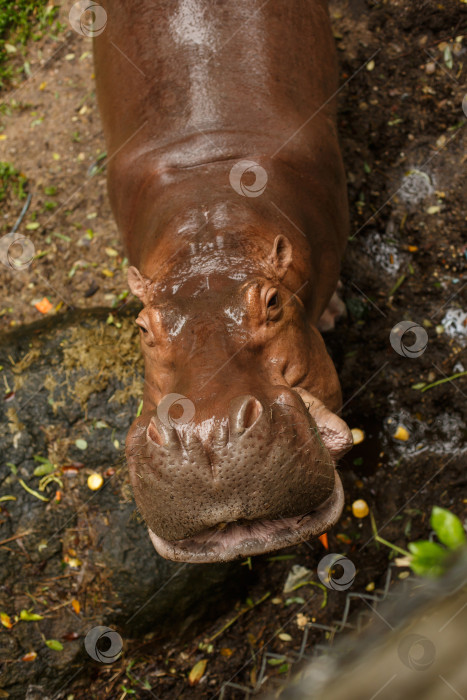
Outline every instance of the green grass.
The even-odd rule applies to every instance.
[[[14,195],[20,200],[26,197],[25,187],[27,183],[27,179],[25,175],[21,174],[10,162],[0,161],[0,202],[6,199],[8,194],[10,197],[12,193]]]
[[[11,59],[21,54],[21,50],[30,39],[36,41],[41,38],[44,34],[54,23],[58,8],[48,4],[48,0],[0,0],[0,88],[4,87],[10,83],[14,75],[14,70]],[[28,73],[28,67],[25,63],[20,69]]]

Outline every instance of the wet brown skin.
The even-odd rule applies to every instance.
[[[220,2],[195,0],[126,2],[111,0],[102,3],[108,15],[106,30],[94,39],[97,91],[108,149],[108,184],[111,203],[130,260],[129,286],[145,305],[138,318],[146,370],[143,411],[130,430],[127,441],[127,456],[135,496],[157,550],[169,558],[186,561],[216,561],[268,551],[320,534],[337,520],[343,505],[342,488],[335,472],[336,459],[352,445],[349,429],[337,415],[341,399],[338,379],[317,327],[322,315],[330,325],[327,307],[336,286],[348,229],[345,178],[337,139],[333,95],[337,87],[335,52],[325,2],[287,0]],[[260,196],[242,196],[231,185],[231,168],[240,160],[253,161],[266,171],[267,184]],[[168,411],[170,393],[186,397]]]

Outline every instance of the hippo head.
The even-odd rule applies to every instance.
[[[145,388],[142,414],[132,425],[127,441],[127,456],[135,498],[157,551],[168,559],[192,562],[223,561],[283,548],[321,534],[337,521],[343,506],[343,489],[334,463],[353,443],[348,427],[335,413],[340,407],[340,390],[336,372],[316,326],[310,322],[300,295],[284,283],[292,260],[292,247],[286,235],[277,235],[260,265],[247,265],[220,250],[207,269],[197,265],[194,249],[189,270],[162,276],[155,274],[154,281],[131,266],[128,285],[144,306],[137,319],[145,362]]]

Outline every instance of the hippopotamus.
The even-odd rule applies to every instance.
[[[338,376],[319,329],[332,325],[338,305],[335,292],[348,233],[348,209],[345,174],[337,135],[335,94],[338,88],[336,55],[326,0],[140,0],[101,0],[107,25],[93,37],[98,101],[107,148],[107,176],[110,202],[129,262],[128,285],[143,304],[137,319],[145,368],[143,407],[127,434],[126,455],[135,498],[157,553],[172,560],[198,563],[223,561],[265,553],[308,540],[327,531],[341,515],[345,496],[335,463],[353,444],[349,428],[339,415],[342,400]]]

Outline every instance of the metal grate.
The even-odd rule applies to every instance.
[[[244,700],[247,700],[262,691],[267,678],[268,660],[272,659],[281,660],[291,666],[295,665],[304,660],[311,660],[317,657],[333,656],[333,644],[335,636],[346,630],[351,630],[359,632],[365,627],[375,614],[376,607],[389,597],[397,594],[389,592],[395,569],[400,570],[391,563],[387,571],[383,590],[372,594],[364,593],[347,592],[342,616],[340,620],[333,621],[331,625],[324,625],[317,622],[308,622],[304,628],[299,652],[291,652],[287,655],[274,653],[266,648],[263,656],[260,670],[255,687],[250,687],[229,681],[222,684],[218,700],[226,700],[226,693],[229,689],[244,692]],[[321,631],[323,642],[313,645],[310,653],[306,653],[309,634],[310,629]],[[418,580],[413,577],[408,577],[402,582],[398,580],[397,597],[410,584]],[[355,612],[355,619],[350,623],[349,619],[354,611],[355,606],[354,601],[358,603],[364,602],[366,607]],[[330,634],[330,641],[324,641],[326,632]]]

